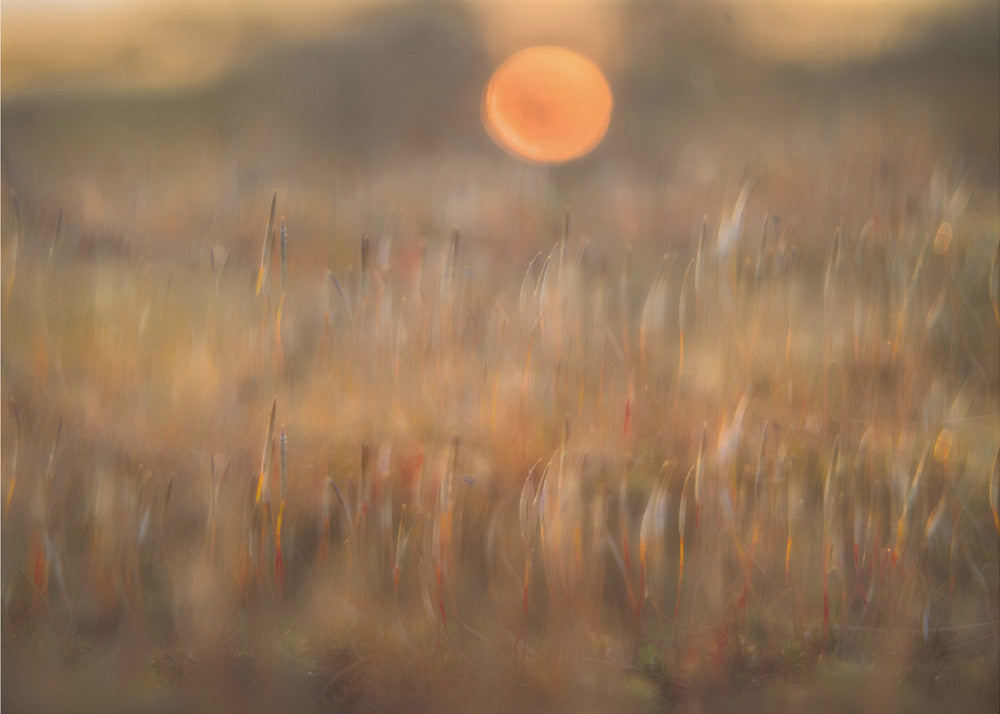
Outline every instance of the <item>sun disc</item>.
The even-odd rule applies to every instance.
[[[600,143],[609,125],[613,102],[610,88],[600,68],[590,60],[568,49],[557,46],[536,46],[519,51],[503,62],[492,75],[483,96],[483,123],[493,140],[508,151],[521,158],[543,163],[561,163],[587,154]]]

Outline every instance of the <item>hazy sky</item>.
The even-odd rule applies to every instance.
[[[165,87],[201,82],[223,74],[259,41],[319,37],[333,30],[341,18],[362,6],[372,7],[392,0],[65,0],[2,0],[0,76],[4,95],[52,86],[92,83],[122,87],[144,86]],[[924,34],[940,20],[991,0],[672,0],[650,0],[667,3],[683,23],[685,15],[713,13],[722,32],[748,52],[791,63],[833,62],[878,54],[917,34]],[[468,0],[486,28],[483,37],[488,50],[497,61],[514,49],[536,43],[565,42],[603,62],[626,40],[616,21],[621,0]]]

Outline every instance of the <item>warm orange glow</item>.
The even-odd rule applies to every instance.
[[[591,61],[563,47],[551,46],[537,46],[520,51],[511,56],[495,71],[488,84],[483,97],[483,122],[494,141],[510,152],[522,158],[545,163],[564,162],[586,154],[599,144],[608,127],[613,103],[610,89],[600,69]]]

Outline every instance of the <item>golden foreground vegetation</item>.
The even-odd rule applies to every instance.
[[[803,236],[777,214],[747,226],[746,208],[763,189],[750,177],[691,237],[659,255],[652,245],[592,245],[566,212],[552,242],[520,265],[500,248],[464,241],[461,232],[408,243],[385,230],[328,253],[296,236],[296,217],[277,193],[260,204],[258,254],[240,261],[216,243],[191,262],[70,252],[56,225],[48,237],[15,232],[8,240],[3,283],[3,618],[6,697],[38,688],[27,701],[57,709],[81,696],[94,707],[244,700],[256,707],[472,706],[565,706],[586,710],[725,704],[724,693],[751,687],[762,709],[797,709],[808,681],[836,708],[841,686],[867,689],[861,703],[904,711],[940,697],[989,707],[997,698],[998,609],[997,444],[998,349],[996,217],[971,183],[935,177],[933,184],[903,187],[923,197],[897,220],[849,213],[830,235]]]

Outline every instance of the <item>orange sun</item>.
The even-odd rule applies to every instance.
[[[565,48],[556,46],[536,46],[519,51],[503,62],[491,77],[483,96],[483,123],[493,140],[508,151],[521,158],[544,163],[560,163],[579,157],[589,152],[599,144],[609,125],[613,101],[607,81],[598,66],[586,58]]]

